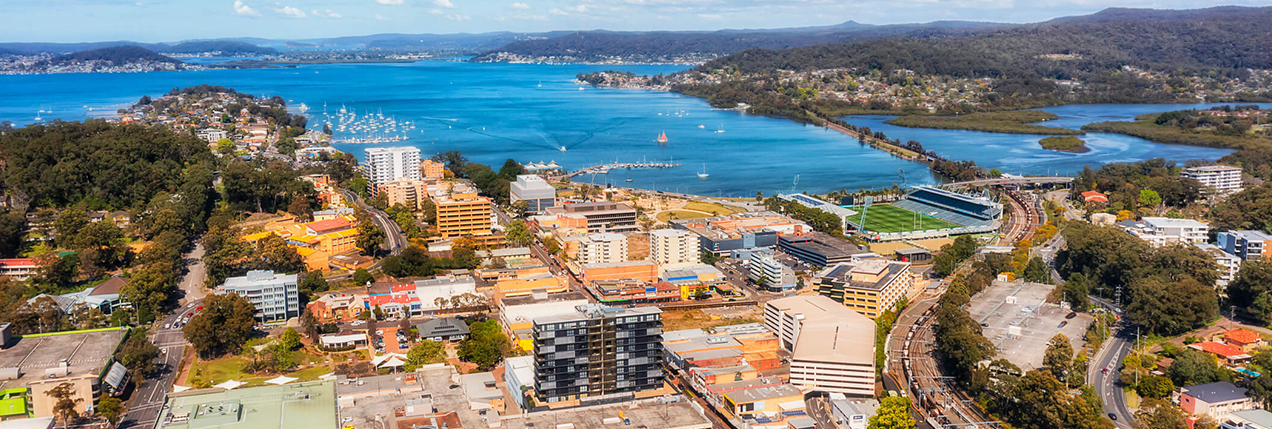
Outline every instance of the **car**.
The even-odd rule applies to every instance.
[[[169,329],[173,326],[170,324],[165,324],[164,327],[164,329]]]
[[[1077,313],[1075,312],[1071,312],[1065,316],[1065,319],[1072,319],[1076,317],[1077,315]]]
[[[983,327],[989,327],[989,324],[987,323],[980,323],[980,326]]]
[[[196,313],[198,311],[200,311],[204,308],[202,307],[204,306],[200,305],[195,309]]]
[[[345,416],[342,420],[343,423],[353,422],[353,417],[349,416]]]
[[[376,333],[376,335],[383,335],[383,330],[377,330]]]
[[[448,387],[450,389],[455,389],[460,387],[460,386],[456,384],[453,384]]]
[[[1117,419],[1117,415],[1114,413],[1108,413],[1108,416],[1111,420],[1116,421]]]
[[[187,318],[192,317],[194,313],[193,314],[193,311],[185,314],[186,319]]]

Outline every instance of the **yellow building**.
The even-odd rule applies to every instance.
[[[358,250],[356,244],[358,234],[352,216],[344,216],[335,218],[301,224],[291,220],[276,222],[266,225],[266,231],[245,235],[240,239],[253,244],[270,235],[277,235],[285,239],[304,259],[308,270],[328,270],[331,256],[353,253]]]
[[[440,162],[434,161],[430,158],[420,162],[420,173],[423,178],[442,178],[444,175],[444,164]]]
[[[436,223],[440,237],[445,238],[463,236],[480,236],[492,234],[491,211],[491,202],[489,198],[483,197],[474,192],[458,193],[447,196],[434,196],[437,214]]]
[[[546,272],[520,276],[514,278],[502,279],[498,280],[494,288],[496,297],[510,297],[530,295],[533,291],[540,290],[549,293],[559,293],[568,290],[568,283],[563,276],[559,277]]]
[[[723,403],[720,408],[739,419],[755,419],[761,417],[767,418],[772,421],[784,421],[784,413],[789,413],[805,409],[804,395],[801,390],[790,384],[760,387],[748,389],[723,392]]]
[[[401,204],[417,211],[420,207],[420,202],[427,197],[428,191],[428,183],[422,180],[400,179],[378,185],[378,194],[385,195],[389,206]]]
[[[916,275],[909,271],[910,263],[875,258],[853,263],[840,263],[827,268],[818,273],[813,279],[816,291],[872,319],[893,308],[902,297],[907,297],[914,289],[916,282]]]

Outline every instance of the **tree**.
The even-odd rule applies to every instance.
[[[308,297],[329,290],[329,286],[321,271],[311,271],[304,274],[297,285],[300,293]]]
[[[1029,260],[1024,272],[1024,277],[1026,281],[1040,283],[1044,283],[1048,284],[1052,283],[1051,270],[1040,257],[1035,256]]]
[[[1136,389],[1137,393],[1141,396],[1148,398],[1160,399],[1164,398],[1168,395],[1175,389],[1175,385],[1169,378],[1155,375],[1151,375],[1142,379]]]
[[[114,397],[104,395],[99,399],[94,411],[95,414],[105,419],[111,427],[115,427],[118,423],[123,415],[124,411],[122,401]]]
[[[1214,358],[1203,352],[1185,348],[1166,371],[1166,376],[1177,386],[1188,386],[1213,382],[1220,380],[1220,368]]]
[[[1090,305],[1089,297],[1091,286],[1085,275],[1081,273],[1072,273],[1062,287],[1063,295],[1063,299],[1070,304],[1071,309],[1078,311],[1085,311]]]
[[[508,244],[512,246],[525,246],[533,242],[533,235],[531,234],[524,221],[520,220],[514,220],[506,226],[505,234]]]
[[[1260,260],[1249,260],[1242,263],[1235,277],[1229,284],[1227,288],[1228,295],[1233,305],[1243,308],[1252,315],[1260,318],[1265,324],[1272,321],[1272,307],[1266,299],[1259,299],[1272,294],[1272,263]]]
[[[1187,429],[1186,417],[1181,410],[1164,401],[1156,399],[1151,399],[1145,401],[1140,410],[1136,412],[1137,421],[1135,423],[1135,428],[1152,429]]]
[[[355,272],[353,276],[353,282],[360,286],[366,285],[374,281],[374,277],[366,270],[363,268],[358,268]]]
[[[443,343],[430,340],[422,340],[414,345],[408,352],[406,363],[404,369],[407,371],[413,371],[422,366],[437,363],[443,362],[446,356],[446,352]]]
[[[235,293],[209,295],[203,302],[204,309],[191,318],[189,322],[183,329],[184,336],[192,345],[195,351],[203,358],[214,358],[227,353],[237,353],[252,335],[254,330],[254,321],[255,306],[245,298]]]
[[[277,235],[271,234],[257,241],[259,255],[251,265],[253,269],[274,271],[281,273],[290,273],[303,272],[306,268],[304,259],[293,246],[289,245],[283,238]]]
[[[135,379],[142,379],[153,370],[153,362],[159,355],[159,349],[148,340],[148,330],[142,326],[130,330],[127,338],[119,350],[115,355],[115,359],[132,372]]]
[[[375,255],[380,249],[385,240],[385,233],[368,218],[360,222],[357,228],[358,236],[357,234],[356,245],[361,250],[364,255]]]
[[[311,311],[307,307],[302,313],[300,319],[300,323],[306,334],[314,343],[316,343],[320,334],[320,325],[318,321]]]
[[[222,138],[217,143],[217,151],[224,155],[228,155],[233,154],[236,148],[235,143],[231,140],[227,138]]]
[[[64,382],[44,393],[48,396],[53,399],[54,403],[52,409],[55,419],[61,419],[64,425],[69,425],[72,420],[79,419],[78,404],[84,401],[82,398],[75,398],[74,386],[68,382]]]
[[[1143,206],[1150,207],[1156,207],[1162,203],[1162,198],[1156,191],[1149,189],[1144,189],[1139,192],[1138,202]]]
[[[279,342],[286,351],[293,351],[298,349],[302,346],[300,334],[293,328],[289,327],[279,336]]]
[[[916,426],[916,422],[911,416],[909,411],[910,403],[910,399],[903,397],[887,397],[882,400],[879,408],[875,415],[870,417],[868,423],[868,429],[912,429]]]
[[[1042,368],[1051,372],[1058,380],[1066,381],[1071,370],[1073,355],[1073,348],[1068,338],[1062,334],[1058,334],[1051,338],[1049,345],[1044,353],[1044,359]]]
[[[470,323],[470,333],[468,338],[461,342],[458,348],[458,355],[463,360],[477,364],[479,368],[488,369],[493,367],[504,358],[511,349],[511,342],[499,327],[495,319],[488,319],[481,322]]]

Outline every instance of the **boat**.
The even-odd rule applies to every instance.
[[[715,131],[717,133],[724,133],[725,131],[722,124],[721,124],[720,128]]]
[[[633,179],[629,178],[625,180],[627,181],[625,182],[633,182]]]
[[[699,127],[697,128],[701,129],[705,129],[705,125],[701,124],[697,126]]]
[[[542,87],[542,83],[540,80],[537,86],[538,87]]]
[[[310,109],[306,104],[302,102],[298,107],[298,109],[302,114],[307,113]]]
[[[584,91],[584,87],[579,87],[578,90],[580,91]]]
[[[38,112],[34,119],[34,121],[38,122],[42,121],[42,119],[39,113],[44,111],[41,108],[40,112]]]
[[[658,136],[657,141],[660,143],[666,143],[668,140],[667,135],[666,137],[665,131]]]
[[[561,146],[558,151],[565,152],[567,151],[567,148],[565,146]]]
[[[703,164],[703,168],[701,172],[697,173],[698,178],[705,178],[709,177],[709,175],[706,171],[705,166],[705,164]]]

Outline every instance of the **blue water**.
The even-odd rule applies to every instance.
[[[861,145],[840,133],[787,121],[713,109],[700,99],[663,92],[585,87],[583,91],[572,81],[576,73],[616,69],[642,74],[670,73],[684,68],[677,66],[547,65],[464,63],[437,60],[405,64],[343,64],[309,65],[294,68],[127,74],[66,74],[0,77],[0,120],[22,125],[31,123],[40,109],[53,110],[42,119],[76,120],[110,114],[145,95],[158,96],[173,88],[208,83],[262,96],[282,96],[291,105],[308,104],[311,127],[321,127],[323,109],[334,115],[342,105],[359,113],[370,111],[417,124],[407,142],[392,144],[419,146],[425,155],[456,149],[472,160],[498,167],[509,157],[521,163],[555,161],[569,170],[616,161],[673,161],[684,166],[665,170],[621,170],[578,180],[705,195],[742,196],[792,190],[822,192],[837,189],[879,188],[902,182],[911,185],[937,182],[925,167]],[[1059,154],[1037,148],[1037,137],[954,131],[910,129],[884,125],[882,117],[856,117],[847,119],[905,140],[914,139],[952,159],[972,159],[981,165],[1022,173],[1075,172],[1084,165],[1164,156],[1173,159],[1218,158],[1228,151],[1154,144],[1123,136],[1087,138],[1094,152],[1079,155]],[[1054,109],[1074,126],[1111,115],[1126,119],[1144,111],[1174,110],[1172,106],[1068,106]],[[335,147],[361,157],[365,145],[342,144]],[[654,140],[660,132],[666,132],[670,141],[663,146]],[[705,167],[708,179],[696,176]]]
[[[959,160],[972,160],[982,167],[999,169],[1007,173],[1022,174],[1075,174],[1088,165],[1095,166],[1116,162],[1133,162],[1153,158],[1164,158],[1181,162],[1192,159],[1215,160],[1232,152],[1231,150],[1160,144],[1129,136],[1104,133],[1091,133],[1081,136],[1090,151],[1083,153],[1066,153],[1042,149],[1038,141],[1047,136],[980,132],[974,131],[909,128],[885,124],[895,116],[856,116],[844,118],[850,124],[869,127],[873,131],[883,131],[889,138],[918,141],[928,150],[933,150],[943,157]],[[1058,119],[1039,123],[1045,126],[1074,129],[1093,122],[1114,121],[1130,121],[1140,114],[1190,109],[1202,109],[1231,103],[1215,104],[1131,105],[1070,105],[1040,109],[1059,115]],[[1263,108],[1270,108],[1272,104],[1259,104]]]

